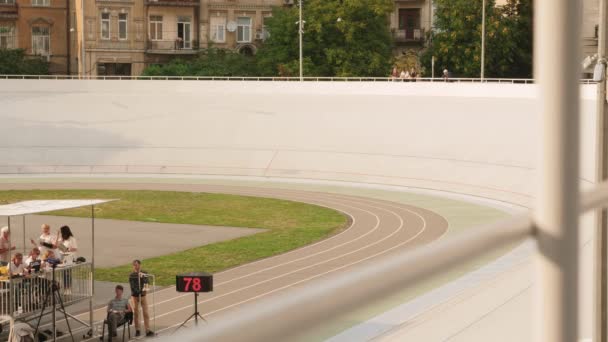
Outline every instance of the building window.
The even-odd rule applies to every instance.
[[[16,48],[16,44],[15,39],[16,39],[15,30],[15,26],[4,25],[0,25],[0,49],[12,49]]]
[[[45,56],[50,56],[50,32],[49,27],[39,27],[37,26],[32,28],[32,54],[36,55]]]
[[[14,5],[15,4],[15,0],[0,0],[0,4]]]
[[[32,0],[32,6],[41,6],[46,7],[50,6],[50,0]]]
[[[251,23],[252,21],[250,17],[238,17],[237,20],[237,42],[241,43],[250,42],[251,42]]]
[[[177,38],[175,44],[176,49],[192,49],[191,38],[191,18],[186,16],[177,16]]]
[[[108,13],[102,13],[101,16],[101,38],[104,39],[110,39],[110,14]]]
[[[161,16],[154,15],[150,16],[150,39],[153,40],[162,40],[163,38],[163,17]]]
[[[119,39],[122,40],[126,40],[127,38],[127,14],[125,13],[121,13],[118,20],[119,26]]]
[[[225,42],[226,22],[226,18],[224,17],[211,17],[210,23],[211,33],[210,37],[213,42],[221,43]]]

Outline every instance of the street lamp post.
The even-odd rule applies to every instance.
[[[299,0],[299,22],[298,20],[299,28],[299,73],[300,81],[303,81],[303,29],[302,0]]]
[[[485,40],[486,30],[485,26],[486,20],[486,0],[482,0],[482,24],[481,45],[481,68],[480,77],[482,82],[483,82],[485,74]]]

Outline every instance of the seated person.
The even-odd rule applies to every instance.
[[[109,340],[117,336],[117,327],[120,322],[125,318],[125,314],[132,311],[129,302],[127,298],[123,298],[123,286],[117,285],[115,288],[115,298],[111,300],[108,304],[107,308],[108,316],[109,336]]]
[[[18,276],[22,276],[27,275],[27,271],[25,263],[23,261],[23,255],[20,253],[16,253],[13,257],[11,262],[9,266],[9,270],[11,277]]]
[[[57,265],[61,264],[61,259],[57,258],[54,252],[54,251],[49,249],[45,254],[42,259],[42,267],[46,269],[50,269],[53,265]]]
[[[40,253],[41,255],[40,249],[36,247],[34,247],[25,261],[26,268],[28,268],[30,272],[39,272],[41,267],[42,261],[40,258]]]

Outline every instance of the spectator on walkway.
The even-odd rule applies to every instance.
[[[442,75],[443,80],[447,82],[449,78],[449,73],[448,69],[444,69],[443,72],[443,77]]]
[[[403,81],[408,78],[409,78],[409,73],[403,69],[400,74],[400,78],[402,82]]]
[[[147,337],[154,336],[154,333],[150,330],[149,325],[148,303],[146,297],[147,292],[148,276],[141,268],[141,260],[134,260],[132,264],[133,266],[133,271],[129,277],[129,282],[131,289],[131,294],[134,304],[133,313],[134,311],[134,323],[136,331],[136,336],[140,336],[139,308],[140,306],[143,313],[144,326]]]
[[[57,254],[56,250],[57,246],[57,240],[58,236],[51,236],[51,227],[47,224],[42,224],[41,229],[41,234],[37,242],[32,239],[30,241],[34,247],[38,247],[40,249],[41,255],[45,255],[48,249],[52,249],[56,255]]]
[[[412,79],[416,79],[417,77],[417,73],[415,69],[413,68],[412,67],[409,74]]]
[[[16,249],[16,245],[10,246],[10,235],[8,225],[0,229],[0,264],[8,265],[9,261],[9,257],[10,251]]]
[[[399,73],[397,67],[394,67],[392,70],[391,77],[394,82],[399,76]]]
[[[117,327],[120,322],[123,321],[127,312],[131,312],[132,308],[130,307],[128,299],[123,298],[124,287],[118,284],[115,288],[115,298],[109,301],[107,308],[108,315],[109,339],[111,341],[113,337],[117,337]]]

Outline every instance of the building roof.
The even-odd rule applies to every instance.
[[[87,199],[83,200],[35,200],[18,202],[4,205],[0,205],[0,216],[13,216],[33,214],[58,210],[67,209],[100,204],[112,201],[115,201],[112,199]]]

